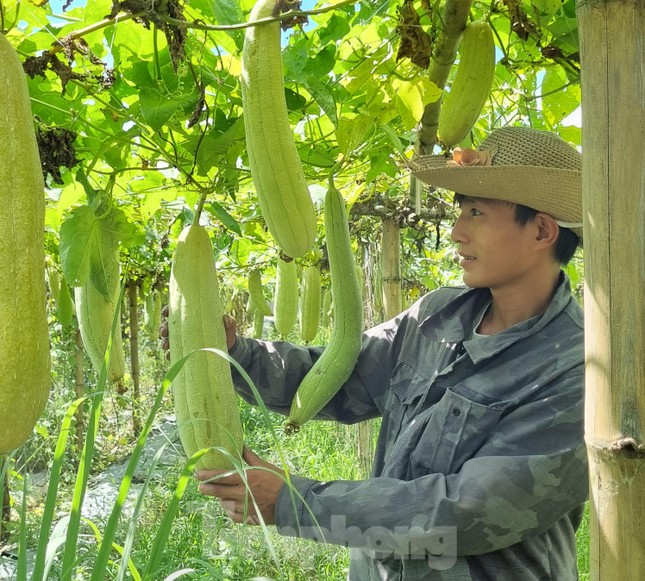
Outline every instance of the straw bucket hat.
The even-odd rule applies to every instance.
[[[555,134],[526,127],[508,127],[492,131],[476,150],[455,148],[452,159],[439,155],[430,155],[418,157],[408,162],[412,174],[423,182],[469,196],[502,200],[524,205],[553,216],[561,227],[569,228],[582,240],[582,212],[581,157],[578,151]]]

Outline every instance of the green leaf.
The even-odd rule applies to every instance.
[[[424,110],[426,104],[436,102],[441,95],[442,91],[433,83],[424,77],[418,77],[411,81],[406,81],[394,78],[392,82],[392,87],[396,95],[396,107],[404,123],[405,129],[412,129],[417,125],[422,117]]]
[[[350,26],[347,19],[338,15],[333,14],[325,27],[321,27],[318,34],[321,44],[326,44],[340,39],[347,35],[350,31]]]
[[[82,286],[88,280],[90,273],[90,259],[94,242],[94,230],[96,223],[96,217],[90,207],[83,206],[73,210],[70,215],[62,224],[60,234],[59,252],[63,274],[71,286]]]
[[[122,210],[113,208],[105,216],[97,217],[89,206],[82,206],[73,210],[61,227],[59,249],[62,269],[65,278],[72,286],[81,286],[91,279],[96,288],[109,300],[113,299],[112,294],[119,278],[118,265],[114,265],[114,258],[118,251],[120,240],[127,244],[141,240],[141,235],[135,227],[128,222]]]
[[[212,0],[212,4],[213,12],[215,17],[216,23],[223,25],[229,25],[241,23],[245,21],[245,17],[237,0]],[[226,32],[233,39],[238,50],[241,50],[244,40],[244,32],[239,29]]]
[[[314,77],[321,79],[328,75],[333,69],[336,62],[336,47],[332,45],[328,45],[318,52],[312,59],[311,55],[306,62],[306,66],[302,69],[303,76]]]
[[[399,153],[404,153],[406,147],[393,129],[389,125],[383,124],[377,128],[384,133],[390,142]]]
[[[306,87],[322,110],[329,118],[335,126],[338,124],[338,120],[335,99],[333,94],[326,85],[325,85],[316,77],[308,77]]]
[[[542,102],[542,108],[544,116],[548,123],[552,126],[557,125],[580,105],[580,86],[568,84],[566,78],[562,73],[561,69],[550,68],[545,75],[541,87],[543,95]]]
[[[285,77],[293,80],[297,82],[304,82],[307,77],[303,73],[307,65],[308,60],[311,56],[307,44],[306,39],[303,37],[295,43],[287,48],[283,53],[283,61]]]
[[[331,153],[322,149],[314,144],[308,143],[310,144],[303,144],[303,146],[298,148],[299,157],[305,164],[315,166],[313,167],[332,168],[336,162],[334,155]]]
[[[249,240],[245,238],[239,238],[234,240],[231,246],[230,255],[238,265],[245,266],[248,262],[250,255],[253,250],[253,243]]]
[[[303,96],[296,92],[288,88],[285,88],[285,95],[287,107],[289,111],[300,111],[304,108],[306,104],[306,100]]]
[[[336,134],[337,139],[341,153],[347,156],[362,144],[371,126],[370,118],[360,115],[353,118],[341,118],[338,123]]]
[[[148,61],[142,60],[133,63],[132,67],[123,70],[123,77],[127,80],[131,82],[140,89],[147,88],[152,88],[156,85],[150,73],[150,68],[152,65]]]
[[[162,94],[156,89],[147,87],[143,87],[139,93],[139,98],[141,113],[145,121],[156,131],[160,130],[172,116],[181,105],[178,101],[170,97],[166,94]]]
[[[205,204],[206,208],[221,221],[224,226],[230,230],[242,236],[242,233],[238,222],[227,212],[223,206],[216,202],[209,202],[211,203]]]
[[[554,20],[546,27],[555,38],[554,44],[565,51],[565,53],[575,52],[579,50],[579,45],[577,21],[576,18],[559,17]]]
[[[561,11],[562,5],[562,0],[532,0],[532,5],[537,9],[544,14],[549,16],[553,16]]]

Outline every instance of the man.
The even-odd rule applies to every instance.
[[[456,151],[451,161],[439,155],[421,158],[411,166],[419,180],[457,192],[460,213],[451,234],[460,251],[465,288],[443,288],[427,295],[397,317],[365,333],[361,354],[351,377],[318,417],[350,423],[383,416],[372,476],[369,480],[321,482],[291,475],[286,485],[283,472],[246,450],[244,456],[252,468],[245,474],[255,505],[247,500],[247,488],[240,476],[205,470],[197,475],[202,493],[218,497],[233,520],[258,523],[257,507],[264,522],[277,525],[279,533],[351,546],[350,580],[577,580],[575,536],[587,495],[587,466],[583,435],[583,317],[561,269],[582,239],[580,155],[555,135],[517,126],[493,131],[477,150]],[[236,337],[234,323],[227,321],[229,352],[251,374],[268,408],[286,414],[298,384],[322,350]],[[237,390],[246,400],[253,401],[251,390],[237,377]]]

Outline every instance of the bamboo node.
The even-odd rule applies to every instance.
[[[633,437],[627,437],[626,438],[622,438],[616,441],[611,444],[611,452],[619,452],[625,454],[629,457],[641,456],[645,456],[645,444],[637,442]]]

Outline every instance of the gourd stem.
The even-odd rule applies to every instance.
[[[205,202],[208,192],[207,190],[204,190],[201,195],[197,207],[195,211],[195,216],[194,223],[198,224]]]

